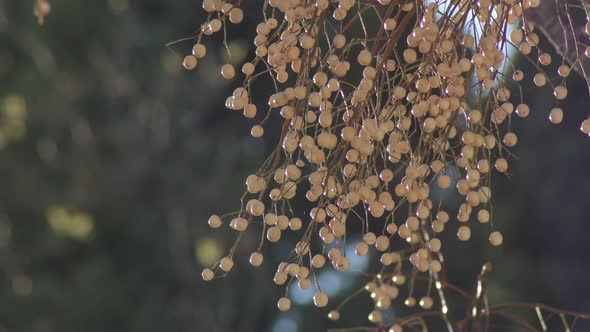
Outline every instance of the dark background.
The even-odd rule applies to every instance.
[[[272,283],[272,273],[286,247],[276,246],[267,253],[264,266],[254,271],[246,262],[258,235],[251,235],[237,255],[237,265],[228,277],[205,285],[199,272],[225,252],[235,236],[230,231],[210,231],[206,221],[210,214],[236,210],[246,176],[254,171],[275,144],[272,126],[263,140],[249,137],[251,122],[222,106],[232,87],[217,74],[224,54],[218,39],[208,40],[208,56],[194,73],[182,71],[179,58],[164,44],[194,34],[204,17],[198,0],[102,0],[98,1],[56,0],[44,26],[38,26],[32,14],[32,0],[0,0],[0,332],[204,331],[325,331],[328,327],[366,325],[370,299],[365,295],[344,310],[342,322],[333,323],[324,318],[328,310],[317,310],[304,303],[287,313],[278,313],[274,306],[282,291]],[[495,269],[489,280],[489,297],[492,304],[520,301],[541,302],[566,309],[590,312],[590,267],[588,234],[590,230],[590,140],[577,129],[590,110],[586,87],[581,78],[572,74],[564,124],[551,125],[546,118],[553,102],[549,90],[524,86],[524,94],[532,109],[529,119],[513,121],[519,140],[509,178],[498,177],[494,190],[496,223],[504,234],[504,246],[495,250],[487,244],[487,227],[477,227],[469,245],[450,239],[447,251],[449,280],[474,293],[476,277],[485,261],[493,261]],[[248,10],[246,22],[229,30],[233,46],[252,52],[251,33],[260,18]],[[349,274],[332,304],[363,283],[359,275]],[[193,43],[184,41],[171,47],[179,54],[188,54]],[[507,330],[501,325],[492,325],[492,330]]]

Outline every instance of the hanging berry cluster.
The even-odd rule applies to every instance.
[[[450,223],[458,223],[457,240],[469,241],[476,223],[488,231],[491,246],[500,246],[504,239],[493,219],[491,178],[509,172],[511,151],[519,140],[510,123],[532,112],[519,93],[522,81],[532,81],[537,87],[550,86],[556,103],[547,116],[552,124],[562,122],[564,112],[559,106],[569,93],[564,81],[577,64],[562,60],[557,73],[547,74],[544,69],[553,62],[552,56],[539,48],[540,38],[525,12],[539,6],[541,0],[440,0],[436,1],[362,0],[260,0],[264,20],[256,26],[255,55],[239,69],[228,63],[219,68],[222,78],[242,81],[224,105],[252,120],[251,136],[262,137],[269,118],[282,118],[282,130],[277,147],[259,169],[245,180],[247,189],[239,211],[209,218],[209,225],[216,229],[227,223],[239,236],[226,257],[201,273],[205,281],[230,271],[234,265],[234,253],[245,232],[263,232],[259,249],[250,255],[250,264],[260,266],[263,262],[262,246],[278,242],[285,231],[301,235],[290,256],[278,265],[273,282],[286,286],[295,281],[302,290],[315,286],[314,305],[325,308],[330,302],[315,274],[328,265],[341,272],[349,269],[351,255],[378,255],[382,267],[365,288],[374,300],[374,309],[368,315],[370,322],[382,324],[381,309],[388,308],[401,291],[397,288],[409,284],[404,304],[430,310],[436,306],[444,317],[448,309],[438,273],[443,269],[442,242],[439,237]],[[207,51],[202,39],[243,21],[242,1],[203,0],[203,9],[209,14],[196,39],[192,54],[184,57],[184,68],[194,70]],[[257,80],[269,78],[276,88],[261,111],[250,96]],[[510,49],[527,56],[539,72],[528,74],[514,67],[509,55]],[[446,210],[441,197],[447,191],[457,191],[465,200],[456,210]],[[362,239],[354,253],[343,251],[349,229],[361,230]],[[292,199],[302,196],[313,205],[308,214],[293,208]],[[287,286],[283,297],[278,300],[279,310],[291,309]],[[416,280],[428,280],[428,288],[417,295],[412,286]],[[590,135],[590,119],[581,124],[581,132]],[[402,331],[402,322],[390,326],[392,331]],[[329,313],[331,320],[340,318],[338,309]]]

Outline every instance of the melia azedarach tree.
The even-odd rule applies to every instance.
[[[590,1],[582,0],[258,0],[263,19],[256,27],[255,55],[237,71],[231,63],[221,66],[221,75],[230,81],[240,76],[242,83],[224,103],[227,108],[238,111],[255,123],[250,130],[253,137],[261,137],[271,116],[283,119],[278,144],[259,170],[246,178],[246,188],[239,211],[209,217],[210,227],[219,228],[226,222],[239,234],[228,255],[201,273],[206,281],[229,272],[234,264],[233,256],[245,232],[262,232],[258,249],[249,256],[253,267],[263,264],[263,244],[280,242],[282,232],[297,232],[301,239],[278,266],[273,281],[285,287],[285,295],[278,300],[278,310],[290,310],[289,285],[295,282],[300,289],[314,288],[313,303],[318,307],[333,306],[328,318],[338,321],[342,304],[331,304],[316,275],[329,262],[336,271],[349,270],[351,255],[379,257],[379,271],[365,271],[366,285],[352,296],[368,293],[374,301],[367,317],[377,331],[425,330],[435,321],[452,331],[486,331],[490,320],[498,317],[510,320],[528,330],[547,330],[548,317],[558,321],[564,332],[572,330],[576,319],[590,319],[590,315],[565,311],[539,304],[488,305],[484,280],[492,265],[485,263],[477,282],[477,293],[472,295],[445,281],[441,236],[448,223],[459,223],[457,240],[470,241],[473,222],[485,224],[492,247],[503,243],[502,228],[495,224],[492,211],[492,178],[506,174],[518,136],[512,129],[512,121],[529,116],[530,109],[520,89],[523,84],[552,87],[555,102],[548,114],[550,123],[562,123],[564,111],[559,106],[567,96],[566,78],[574,70],[587,79],[586,67],[590,50],[584,45],[590,26],[574,18],[590,16]],[[194,70],[207,52],[203,39],[216,33],[226,33],[226,25],[241,23],[245,15],[240,6],[252,0],[203,0],[203,8],[209,15],[196,36],[192,54],[184,57],[184,68]],[[257,80],[271,80],[276,90],[268,96],[268,107],[260,111],[250,96]],[[540,17],[556,24],[541,29],[556,43],[559,59],[539,48],[540,38],[533,20]],[[382,313],[400,296],[406,307],[420,307],[408,315],[385,321]],[[460,320],[449,315],[449,294],[462,296],[471,308]],[[465,199],[456,211],[447,209],[440,193],[454,189]],[[362,240],[353,252],[343,251],[349,232],[361,232]],[[36,0],[35,13],[41,24],[51,8],[47,0]],[[520,54],[527,58],[535,72],[522,72],[511,59]],[[307,216],[294,207],[293,200],[300,195],[313,206]],[[528,309],[538,317],[533,323],[513,313],[518,309]],[[590,135],[590,118],[579,124],[582,133]],[[556,60],[560,64],[556,73],[544,71]]]
[[[364,289],[374,301],[367,318],[380,331],[401,331],[411,327],[421,329],[436,319],[450,330],[483,330],[490,319],[501,316],[529,329],[546,328],[546,316],[556,317],[565,332],[571,330],[572,320],[590,316],[536,304],[488,305],[483,282],[492,265],[485,264],[478,281],[478,292],[472,296],[445,281],[441,237],[448,223],[459,223],[457,240],[470,241],[473,223],[485,223],[492,247],[503,244],[502,228],[495,224],[491,207],[493,178],[506,174],[513,159],[510,151],[519,141],[511,123],[529,115],[530,109],[520,88],[524,83],[551,87],[555,103],[548,112],[549,122],[562,123],[564,111],[559,107],[568,94],[566,79],[574,70],[587,78],[585,64],[590,52],[583,43],[590,26],[573,18],[589,16],[590,4],[579,0],[301,0],[259,0],[263,21],[257,25],[253,58],[239,69],[228,63],[221,67],[221,75],[230,81],[240,77],[242,82],[226,100],[225,107],[241,112],[254,123],[250,134],[260,138],[270,117],[282,117],[282,129],[277,146],[258,171],[246,178],[246,188],[239,211],[209,217],[210,227],[219,228],[226,222],[239,234],[227,256],[201,273],[205,281],[229,272],[234,264],[233,256],[245,232],[262,232],[260,244],[249,260],[254,267],[263,264],[263,244],[280,242],[282,232],[297,232],[301,239],[277,267],[274,282],[285,287],[285,295],[277,301],[281,311],[290,310],[289,285],[296,282],[300,289],[316,288],[312,300],[317,307],[334,306],[328,317],[338,321],[340,305],[331,303],[315,275],[328,263],[336,270],[347,271],[351,255],[379,257],[380,271],[365,271],[368,281]],[[184,58],[184,68],[194,70],[207,52],[202,40],[244,20],[243,1],[204,0],[203,7],[209,16],[196,37],[193,53]],[[532,18],[542,16],[559,24],[547,30],[548,38],[564,40],[558,45],[559,59],[539,48],[540,37]],[[257,80],[271,80],[275,88],[264,110],[259,110],[250,96]],[[448,293],[460,293],[472,307],[460,321],[449,316]],[[381,314],[403,293],[401,300],[408,307],[420,306],[412,314],[386,322]],[[457,210],[447,210],[440,192],[455,190],[465,199]],[[348,232],[361,232],[362,240],[353,252],[343,252]],[[314,206],[307,216],[293,207],[292,200],[301,195]],[[530,309],[538,318],[531,324],[514,313],[515,308]],[[511,59],[523,55],[535,72],[522,72]],[[590,119],[580,123],[581,133],[590,134]],[[556,73],[544,71],[556,60],[560,64]]]

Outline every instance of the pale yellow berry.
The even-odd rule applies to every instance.
[[[446,189],[450,187],[451,183],[451,179],[450,176],[446,175],[440,175],[437,180],[437,182],[438,186],[442,189]]]
[[[445,225],[443,222],[437,219],[432,222],[432,228],[435,233],[440,233],[444,231]]]
[[[375,201],[369,204],[369,211],[373,217],[377,218],[381,217],[384,213],[384,207],[382,203],[378,201]]]
[[[202,3],[202,7],[208,12],[220,11],[224,8],[224,4],[222,0],[203,0]]]
[[[262,253],[258,252],[253,252],[250,256],[249,261],[252,266],[257,267],[261,265],[263,261],[264,257]]]
[[[267,213],[264,217],[263,219],[266,225],[272,226],[276,225],[277,221],[277,217],[276,214],[272,213]]]
[[[346,42],[346,38],[345,36],[341,34],[336,34],[333,39],[332,46],[333,47],[337,49],[343,48]]]
[[[388,237],[384,235],[382,235],[376,238],[375,247],[380,251],[384,251],[388,249],[390,244],[390,241]]]
[[[381,311],[375,310],[369,314],[368,319],[373,323],[380,323],[383,319],[383,315]]]
[[[517,82],[522,81],[522,80],[524,77],[524,73],[520,70],[516,70],[513,74],[513,80]]]
[[[532,45],[527,42],[522,42],[524,43],[520,44],[519,49],[524,55],[526,55],[530,54],[532,50]]]
[[[196,68],[198,62],[196,57],[191,55],[189,55],[184,58],[183,63],[184,68],[188,70],[192,70]]]
[[[426,296],[420,300],[420,303],[419,303],[422,308],[427,310],[432,308],[433,305],[433,301],[432,297]]]
[[[437,273],[441,271],[442,270],[442,266],[440,262],[441,261],[436,260],[432,260],[430,263],[430,267],[429,267],[432,272]]]
[[[558,69],[558,73],[561,77],[565,77],[569,76],[569,75],[571,71],[570,67],[566,65],[561,65]]]
[[[279,241],[281,237],[281,231],[277,226],[273,226],[269,228],[268,228],[266,236],[269,241],[274,243]]]
[[[473,45],[475,41],[474,37],[472,35],[468,34],[463,38],[462,43],[462,45],[467,48],[471,48]]]
[[[301,256],[307,255],[309,253],[310,247],[309,243],[305,241],[299,241],[296,246],[295,249],[296,253]]]
[[[334,261],[341,256],[341,252],[340,249],[336,248],[331,248],[328,252],[328,258],[333,261]]]
[[[386,231],[390,234],[395,234],[398,230],[398,228],[396,224],[392,222],[393,223],[388,224],[386,228]]]
[[[590,119],[585,119],[582,123],[580,127],[580,130],[585,134],[590,134]]]
[[[388,253],[383,253],[381,256],[380,261],[384,266],[388,266],[392,264],[393,263],[393,259],[391,255]]]
[[[568,90],[567,87],[563,86],[556,86],[554,90],[554,96],[555,96],[557,100],[562,100],[566,98],[568,94]]]
[[[477,218],[480,223],[488,223],[490,219],[490,215],[489,211],[485,209],[480,209],[482,210],[478,211]]]
[[[530,7],[534,8],[538,7],[541,3],[541,0],[528,0],[527,2]]]
[[[528,105],[524,104],[519,104],[516,109],[516,113],[519,117],[524,118],[528,116],[530,112],[530,109]]]
[[[420,205],[416,211],[416,216],[421,219],[425,219],[430,215],[430,211],[428,207],[423,205]]]
[[[254,216],[262,216],[264,213],[265,207],[264,203],[259,200],[255,199],[252,199],[247,202],[246,209],[248,212]]]
[[[482,118],[482,114],[481,111],[477,110],[471,110],[473,111],[469,112],[468,118],[469,122],[473,125],[479,124],[480,123]]]
[[[325,307],[328,303],[328,298],[327,294],[321,291],[317,291],[314,295],[313,297],[314,305],[317,307]]]
[[[404,304],[408,307],[414,307],[416,304],[416,299],[413,297],[408,297],[404,302]]]
[[[469,227],[467,226],[460,226],[458,230],[457,235],[460,241],[467,241],[470,239],[471,235],[471,231]]]
[[[219,265],[220,269],[224,271],[224,272],[228,272],[233,268],[234,264],[233,260],[231,257],[227,256],[227,257],[222,258]]]
[[[377,238],[375,234],[371,232],[367,232],[363,237],[364,243],[365,241],[368,245],[372,245],[375,244]]]
[[[429,249],[433,252],[439,252],[441,248],[441,243],[440,239],[434,238],[429,241]]]
[[[539,55],[539,62],[543,65],[548,65],[550,64],[552,59],[550,54],[548,53],[543,53]]]
[[[311,281],[308,279],[304,279],[300,278],[298,282],[298,287],[303,290],[304,290],[308,289],[311,285]]]
[[[205,57],[206,53],[206,49],[205,45],[198,43],[193,46],[192,53],[196,58],[201,58]]]
[[[289,274],[284,271],[281,270],[276,272],[274,277],[273,280],[276,285],[282,285],[287,281]]]
[[[264,131],[263,127],[259,125],[256,125],[251,128],[251,135],[254,137],[262,137],[264,133]]]
[[[484,139],[484,146],[488,149],[490,150],[494,148],[496,144],[496,138],[492,135],[486,135]]]
[[[405,225],[410,231],[417,231],[419,228],[420,223],[418,219],[418,218],[412,216],[407,218]]]
[[[343,256],[341,256],[337,258],[333,263],[334,268],[341,271],[344,271],[348,269],[350,265],[349,259]]]
[[[313,77],[313,81],[317,86],[321,87],[326,85],[328,81],[328,75],[323,72],[316,72]]]
[[[329,312],[328,317],[331,320],[336,321],[340,319],[340,312],[336,310],[333,310]]]
[[[372,56],[370,51],[365,49],[359,53],[359,54],[357,58],[358,63],[365,66],[370,65],[372,61]]]
[[[244,17],[244,14],[242,9],[235,7],[229,12],[229,19],[232,23],[236,24],[241,23]]]
[[[235,218],[230,221],[230,227],[235,230],[241,232],[245,231],[249,224],[248,220],[242,217],[237,217],[239,218]]]
[[[436,216],[437,219],[444,223],[447,223],[450,219],[449,214],[445,211],[439,211]]]
[[[490,234],[489,239],[490,243],[494,246],[499,246],[501,245],[503,241],[503,237],[501,233],[497,231],[495,231]]]
[[[560,108],[554,108],[550,111],[549,118],[550,122],[554,124],[560,124],[563,120],[563,110]]]
[[[431,168],[434,173],[439,173],[444,168],[444,164],[442,161],[438,160],[434,160],[431,164]]]
[[[540,87],[544,86],[547,82],[547,80],[545,74],[541,73],[537,73],[534,77],[534,79],[533,79],[536,86]]]
[[[403,224],[399,227],[398,231],[398,235],[403,239],[408,239],[411,235],[412,231],[404,224]]]
[[[211,35],[216,32],[217,32],[222,28],[223,24],[220,19],[214,19],[202,26],[202,31],[207,35]]]
[[[509,38],[512,43],[517,44],[521,43],[523,39],[524,35],[521,29],[514,29],[510,34]]]
[[[404,60],[408,63],[411,64],[416,62],[417,60],[417,54],[415,50],[411,48],[409,48],[405,50],[402,55]]]
[[[262,22],[258,24],[256,28],[256,32],[261,35],[268,35],[270,32],[270,27],[263,22]]]
[[[507,133],[504,135],[503,142],[506,146],[511,147],[515,146],[517,143],[517,137],[515,133],[509,132],[511,133]]]
[[[392,181],[394,177],[394,172],[389,169],[384,169],[380,174],[379,176],[382,181],[386,183],[388,183]]]
[[[205,281],[209,281],[213,279],[215,275],[215,274],[211,269],[207,268],[203,270],[201,274],[203,280]]]
[[[221,74],[223,77],[224,78],[230,80],[234,78],[235,76],[235,70],[233,65],[229,64],[226,64],[222,66],[221,70]]]
[[[292,218],[289,222],[289,228],[294,231],[300,230],[302,227],[302,222],[300,218]]]
[[[292,276],[296,276],[299,273],[300,267],[298,264],[294,263],[289,263],[285,269],[285,270],[288,274]]]
[[[390,72],[391,72],[395,71],[396,67],[396,62],[394,60],[390,59],[386,61],[385,65],[385,69]]]
[[[502,158],[498,158],[495,163],[495,166],[496,170],[502,173],[504,173],[507,171],[508,167],[508,163],[506,159]]]
[[[290,299],[286,297],[281,297],[277,303],[277,306],[280,311],[289,311],[291,307],[291,301]]]
[[[393,30],[397,27],[397,23],[395,19],[393,18],[389,18],[384,21],[384,29],[389,31]]]
[[[213,215],[208,219],[208,223],[211,228],[218,228],[222,225],[222,221],[220,217],[216,215]]]
[[[314,47],[316,41],[315,38],[305,34],[302,34],[300,38],[300,44],[303,49],[310,49]]]
[[[355,253],[356,255],[361,256],[365,256],[368,252],[368,246],[365,242],[361,242],[356,246]]]
[[[265,23],[270,29],[274,29],[274,28],[278,27],[278,20],[275,18],[269,18]]]
[[[242,71],[245,75],[249,76],[253,74],[255,70],[255,67],[253,63],[247,62],[242,67]]]
[[[401,274],[395,274],[392,278],[392,280],[395,284],[399,286],[405,284],[406,280],[406,279],[405,275]]]
[[[402,326],[398,324],[394,324],[389,330],[388,332],[403,332],[403,330]]]
[[[316,254],[312,259],[312,264],[314,268],[318,269],[324,266],[326,260],[324,256],[320,254]]]
[[[255,117],[257,113],[257,109],[255,105],[253,104],[249,104],[245,106],[243,110],[243,113],[246,118],[253,118]]]

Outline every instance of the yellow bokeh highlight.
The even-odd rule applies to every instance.
[[[244,40],[232,40],[227,43],[227,49],[224,45],[220,52],[225,63],[230,63],[234,65],[240,64],[240,63],[244,62],[248,54],[248,43]],[[230,54],[226,51],[229,49]]]
[[[198,240],[195,246],[195,253],[197,261],[200,265],[204,266],[208,266],[212,265],[220,259],[222,252],[221,244],[217,241],[209,239]]]
[[[47,221],[50,226],[57,234],[68,237],[74,238],[80,240],[88,240],[94,231],[94,223],[93,219],[89,214],[81,212],[71,212],[62,207],[50,207],[47,211]]]
[[[176,75],[180,73],[182,69],[181,62],[182,64],[182,60],[178,58],[178,56],[169,51],[162,52],[160,59],[160,65],[164,72],[171,75]]]
[[[12,141],[20,140],[26,135],[26,126],[27,104],[25,100],[22,96],[14,95],[8,95],[1,100],[0,105],[0,150]]]
[[[109,6],[111,10],[114,14],[121,14],[127,11],[129,7],[129,3],[128,0],[109,0]]]

